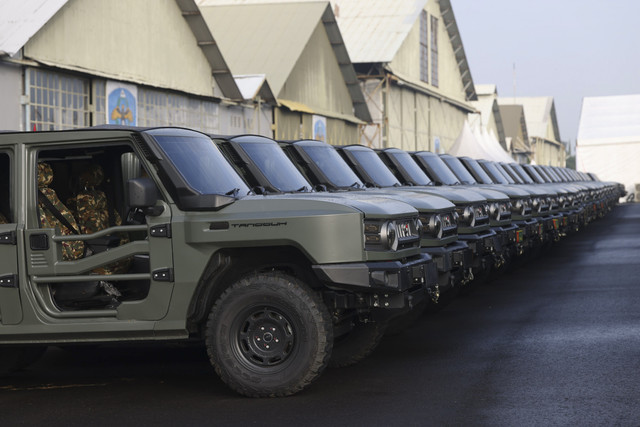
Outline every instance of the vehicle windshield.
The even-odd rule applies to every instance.
[[[544,179],[540,176],[533,166],[529,165],[523,166],[526,170],[531,176],[534,181],[538,183],[546,183]]]
[[[554,181],[543,166],[535,166],[534,168],[538,174],[545,182],[550,183]]]
[[[442,160],[436,154],[425,152],[420,152],[415,154],[428,165],[428,171],[432,174],[432,178],[437,182],[446,185],[456,185],[460,184],[458,179]]]
[[[304,145],[302,144],[298,146],[310,157],[312,161],[322,172],[333,185],[339,188],[350,188],[348,187],[360,188],[365,187],[363,183],[336,150],[331,145]]]
[[[245,152],[256,166],[270,183],[278,190],[284,192],[311,191],[311,185],[298,170],[275,141],[265,138],[259,138],[255,136],[243,137],[233,138],[232,141],[238,144]]]
[[[478,176],[479,180],[482,184],[493,184],[495,183],[492,179],[483,169],[475,159],[465,158],[465,163],[468,167],[472,169],[474,173]]]
[[[520,164],[513,164],[511,165],[513,169],[513,170],[517,172],[521,179],[528,184],[530,184],[534,183],[533,179],[531,178]]]
[[[452,156],[446,155],[448,156],[442,156],[441,158],[447,165],[451,170],[457,177],[461,183],[468,184],[477,184],[477,182],[473,176],[469,172],[458,158]]]
[[[512,168],[510,164],[505,163],[501,164],[501,165],[503,169],[511,178],[515,183],[520,184],[524,184],[525,182],[516,171]]]
[[[503,165],[495,161],[494,165],[496,168],[502,175],[507,181],[509,184],[513,184],[517,183],[515,181],[506,170],[505,170]]]
[[[247,195],[251,190],[227,161],[211,139],[204,135],[195,132],[191,135],[167,133],[165,129],[163,133],[149,132],[157,142],[159,146],[176,168],[178,172],[192,189],[202,194]]]
[[[508,184],[507,180],[496,167],[494,163],[487,161],[483,161],[482,165],[495,182],[501,184]]]
[[[394,157],[398,163],[400,163],[410,178],[413,183],[414,181],[417,185],[422,186],[432,185],[433,183],[411,156],[411,155],[404,151],[400,150],[390,150],[385,152],[390,156]]]
[[[355,158],[359,164],[371,178],[373,180],[374,184],[380,187],[387,187],[400,186],[400,183],[380,158],[373,150],[367,149],[355,149],[349,151]]]

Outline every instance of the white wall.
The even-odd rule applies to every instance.
[[[22,67],[0,61],[0,130],[25,130],[20,126],[23,126],[21,119],[21,108],[20,100],[22,89]]]

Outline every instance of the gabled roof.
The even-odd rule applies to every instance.
[[[415,23],[428,0],[333,0],[334,11],[350,55],[354,63],[387,63],[392,61]]]
[[[577,139],[577,144],[581,146],[614,143],[640,142],[640,94],[629,95],[594,97],[585,97],[583,101]]]
[[[33,36],[66,4],[68,0],[21,0],[19,1],[4,1],[0,2],[0,55],[15,55],[28,41]]]
[[[451,4],[450,0],[438,0],[440,7],[443,21],[451,42],[461,77],[467,100],[476,100],[476,93],[475,88],[466,56]]]
[[[214,39],[194,0],[175,0],[193,33],[205,57],[210,64],[212,73],[217,83],[226,98],[239,100],[243,98],[238,87],[215,40]]]
[[[497,98],[497,86],[494,84],[475,84],[475,90],[478,96],[483,95],[495,95]]]
[[[266,75],[262,74],[258,74],[256,75],[235,75],[234,79],[242,95],[243,99],[247,100],[251,100],[260,96],[262,100],[275,102],[275,97],[272,92],[266,79]]]
[[[500,106],[505,105],[510,105],[515,104],[523,106],[528,134],[531,137],[538,137],[548,140],[547,133],[548,126],[551,125],[553,130],[553,141],[560,143],[560,137],[553,97],[548,96],[546,97],[510,97],[498,98],[498,103]]]
[[[200,1],[201,13],[210,28],[215,29],[216,38],[225,57],[234,73],[241,74],[265,73],[274,94],[278,97],[318,24],[323,24],[350,95],[356,117],[366,121],[372,121],[354,69],[336,21],[328,1],[298,2],[268,2],[251,0],[241,3],[226,0],[218,1]],[[242,28],[251,28],[244,32]]]
[[[522,131],[524,141],[528,141],[528,132],[525,118],[524,117],[524,109],[522,105],[510,104],[505,105],[499,105],[505,133],[505,136],[509,138],[517,138]]]
[[[497,136],[500,143],[505,143],[505,132],[501,113],[497,101],[497,87],[493,84],[487,84],[485,85],[475,85],[476,92],[478,96],[476,101],[471,101],[471,105],[480,112],[483,127],[488,129],[492,117],[498,134]]]
[[[410,31],[414,27],[428,0],[332,0],[339,25],[353,63],[390,63],[395,57]],[[464,49],[451,4],[450,0],[437,0],[441,11],[443,22],[453,48],[467,100],[476,100],[476,95],[475,89]]]

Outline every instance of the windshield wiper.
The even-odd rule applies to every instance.
[[[360,189],[362,188],[361,184],[356,181],[357,182],[352,183],[349,187],[349,188],[354,189]]]
[[[308,192],[311,190],[306,186],[302,186],[302,187],[296,190],[296,192]]]
[[[235,188],[224,194],[228,196],[236,197],[240,190],[239,188]]]

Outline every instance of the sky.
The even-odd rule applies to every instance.
[[[562,141],[576,143],[582,102],[583,97],[634,94],[640,94],[640,0],[451,0],[472,76],[475,84],[496,84],[499,97],[527,96],[553,96]]]

